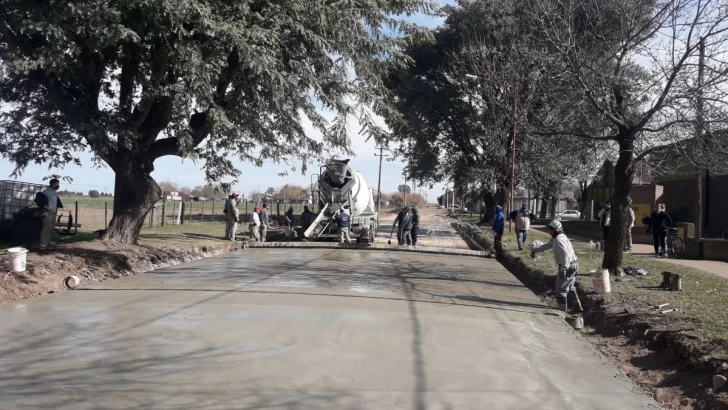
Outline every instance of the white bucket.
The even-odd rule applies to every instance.
[[[592,277],[592,283],[594,288],[597,293],[611,293],[611,288],[608,269],[598,269],[594,271],[591,271]]]
[[[20,247],[16,247],[8,249],[8,253],[9,267],[12,272],[24,272],[26,269],[26,257],[28,250],[24,248]]]

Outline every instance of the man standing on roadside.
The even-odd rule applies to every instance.
[[[632,251],[632,246],[633,242],[632,237],[632,230],[634,226],[635,220],[635,215],[634,211],[632,207],[632,202],[631,198],[628,198],[629,206],[627,213],[627,227],[625,235],[624,251],[628,252]]]
[[[504,233],[505,221],[505,217],[502,206],[497,205],[495,209],[496,213],[492,225],[492,229],[494,233],[494,245],[497,250],[501,249],[502,243],[502,238]]]
[[[237,224],[239,220],[239,212],[237,204],[237,193],[232,193],[229,197],[225,204],[223,212],[226,217],[226,239],[234,242],[236,238]]]
[[[260,242],[260,230],[261,224],[260,215],[261,209],[259,206],[255,206],[254,210],[251,216],[251,219],[249,224],[249,228],[252,238],[253,242]]]
[[[412,216],[409,211],[409,208],[405,207],[404,210],[404,215],[400,223],[402,228],[402,245],[412,245],[412,233],[413,225]]]
[[[398,236],[397,237],[398,241],[398,245],[402,245],[404,243],[403,240],[403,225],[402,223],[406,214],[407,214],[407,208],[403,207],[398,214],[396,218],[393,223],[393,228],[397,227]]]
[[[37,194],[36,193],[35,202],[41,210],[42,228],[40,238],[40,251],[52,251],[51,242],[51,238],[55,225],[55,219],[58,208],[63,208],[61,201],[57,194],[60,187],[59,179],[50,179],[49,187]]]
[[[337,224],[339,236],[339,242],[342,246],[345,242],[347,243],[351,243],[349,232],[350,224],[350,216],[345,212],[344,208],[341,208],[338,214],[334,218],[334,222]]]
[[[302,233],[301,237],[305,239],[304,235],[314,221],[316,217],[314,213],[310,211],[308,206],[304,206],[304,210],[301,215],[301,227]]]
[[[517,237],[518,249],[522,250],[524,245],[527,240],[528,232],[530,228],[531,218],[532,214],[528,210],[526,204],[522,204],[521,210],[514,211],[509,215],[511,220],[515,221],[515,228]]]
[[[602,210],[598,213],[597,218],[599,219],[601,227],[602,227],[603,235],[604,246],[602,246],[602,250],[606,249],[611,222],[611,206],[608,201],[604,206]]]
[[[553,248],[553,253],[554,259],[558,267],[557,274],[557,278],[554,290],[559,308],[561,311],[567,311],[568,307],[568,298],[569,294],[573,294],[574,300],[573,312],[579,312],[583,311],[580,301],[576,292],[576,283],[579,272],[579,265],[571,243],[567,236],[563,232],[562,224],[558,221],[554,220],[548,226],[552,239],[545,244],[532,250],[531,257],[534,258],[536,254]]]
[[[267,210],[267,203],[264,203],[261,211],[260,212],[260,242],[266,242],[267,231],[269,227],[269,218]]]

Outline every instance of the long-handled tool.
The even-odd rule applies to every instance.
[[[393,224],[392,232],[391,230],[390,236],[388,240],[388,245],[389,245],[393,244],[391,242],[391,237],[392,237],[395,226]]]

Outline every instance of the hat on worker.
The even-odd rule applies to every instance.
[[[557,231],[562,232],[563,230],[563,228],[561,222],[556,220],[554,220],[550,222],[548,226],[552,228]]]
[[[233,198],[237,198],[238,196],[238,194],[237,193],[232,193],[231,195]]]
[[[261,210],[262,209],[258,206],[255,206],[254,211],[255,212],[260,212]]]

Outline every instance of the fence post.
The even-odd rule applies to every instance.
[[[188,212],[189,218],[189,222],[191,225],[192,221],[192,210],[193,206],[192,205],[192,200],[188,201],[189,209],[189,214]]]
[[[78,222],[79,224],[78,217],[78,201],[75,201],[75,214],[74,218],[75,222],[74,230],[74,234],[77,234],[78,230]]]
[[[206,202],[207,201],[203,201],[201,204],[200,221],[200,222],[204,222],[204,206]]]
[[[108,203],[106,200],[104,203],[104,229],[108,229]]]
[[[181,203],[179,204],[173,202],[173,225],[179,225],[179,212],[181,207]]]
[[[154,226],[154,215],[156,207],[156,206],[151,209],[149,221],[150,228],[153,228]]]
[[[280,201],[279,199],[276,203],[277,207],[275,208],[277,208],[276,212],[278,217],[280,217]]]
[[[214,221],[215,219],[215,201],[214,199],[212,203],[211,220]]]
[[[166,206],[166,199],[163,199],[162,206],[162,213],[161,226],[165,226],[166,214],[167,207]]]
[[[587,221],[591,221],[593,220],[594,210],[594,200],[590,200],[590,205],[588,217]]]

